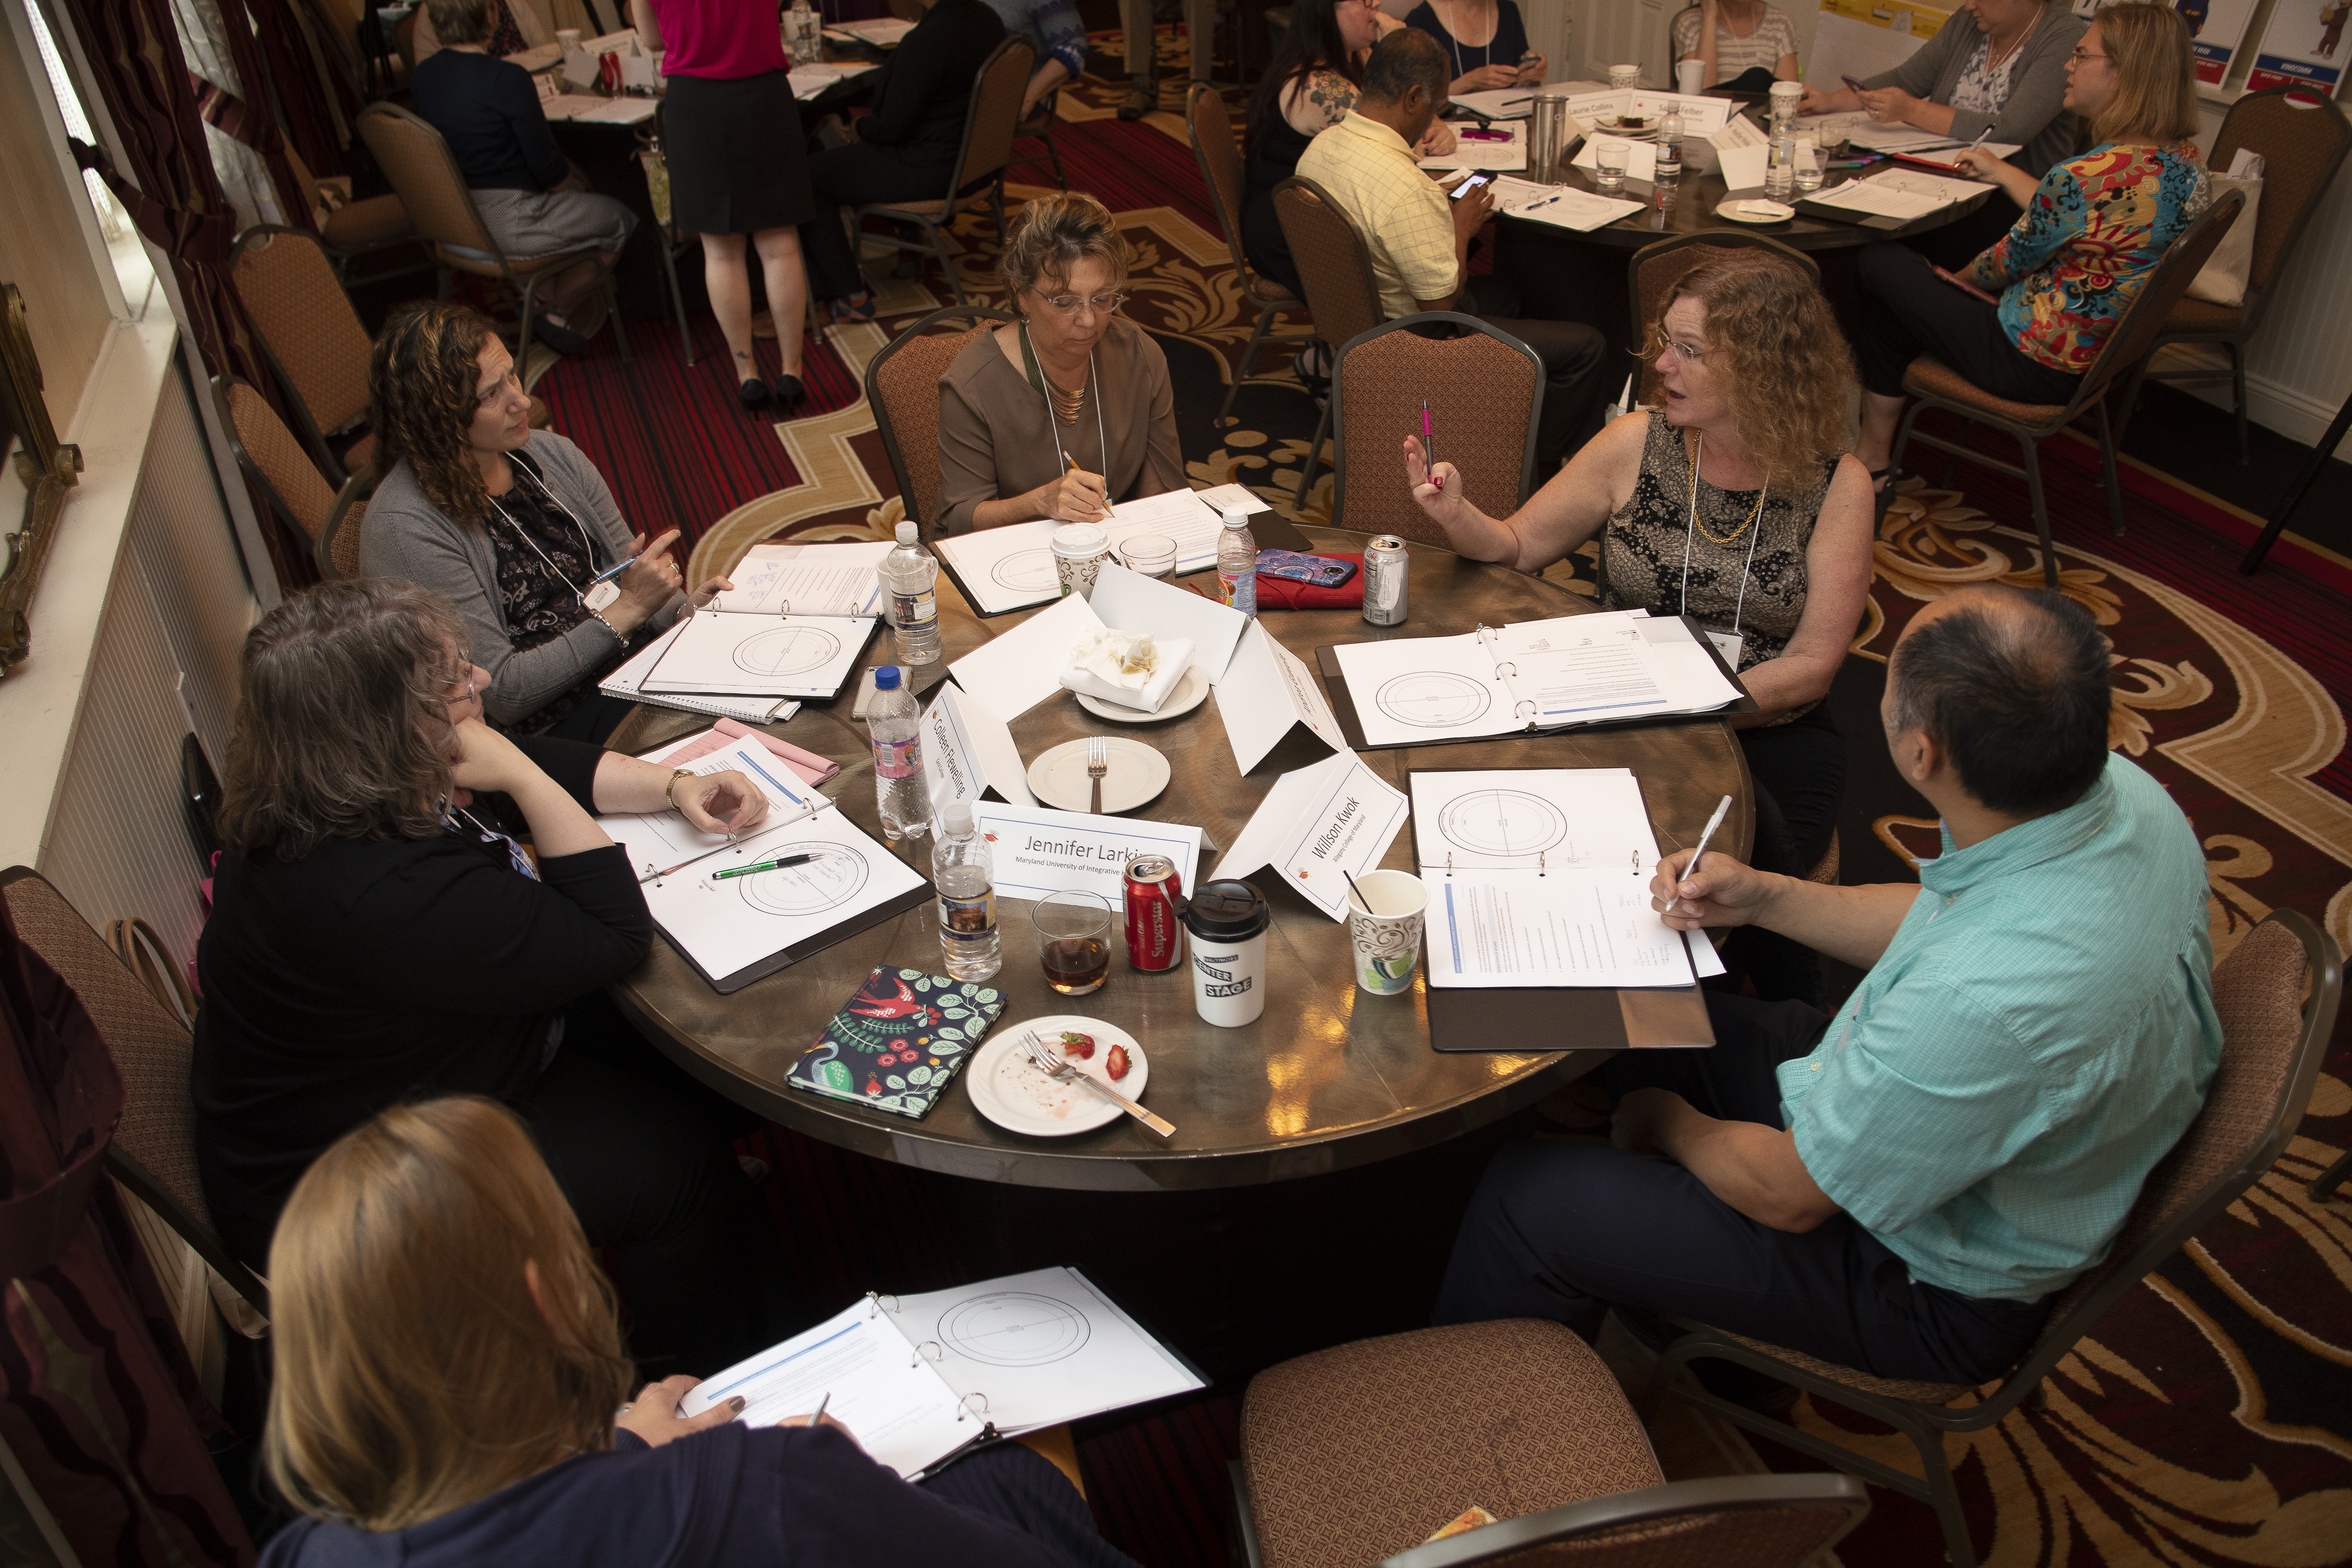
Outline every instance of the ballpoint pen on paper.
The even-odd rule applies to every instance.
[[[1706,826],[1689,864],[1685,869],[1685,876],[1696,873],[1713,834],[1720,826],[1732,804],[1732,795],[1727,795],[1722,797]]]
[[[1105,517],[1115,519],[1116,513],[1108,493],[1107,475],[1105,488],[1105,498],[1102,510]],[[1066,453],[1065,457],[1069,471],[1082,472],[1074,457]]]
[[[803,853],[746,866],[724,869],[713,873],[712,880],[724,879],[801,865],[817,858],[814,853]]]
[[[1519,210],[1523,213],[1563,200],[1564,192],[1529,203],[1526,207]]]
[[[830,1399],[829,1389],[821,1398],[819,1403],[807,1424],[811,1428],[823,1425]]]

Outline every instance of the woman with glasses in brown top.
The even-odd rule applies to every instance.
[[[1109,213],[1089,195],[1058,192],[1031,201],[1013,218],[1003,250],[1003,273],[1019,321],[979,337],[961,353],[940,381],[940,500],[934,531],[940,536],[1030,521],[1097,521],[1118,501],[1187,488],[1165,355],[1151,336],[1117,314],[1127,274],[1128,254]]]
[[[1490,518],[1467,500],[1454,464],[1429,465],[1418,437],[1404,438],[1405,470],[1416,500],[1461,554],[1536,573],[1598,539],[1601,606],[1692,617],[1705,628],[1761,710],[1732,719],[1758,787],[1756,864],[1801,877],[1829,847],[1843,771],[1843,742],[1823,701],[1862,614],[1871,573],[1873,504],[1867,474],[1852,456],[1847,411],[1855,370],[1832,313],[1815,283],[1792,263],[1765,255],[1738,255],[1686,273],[1649,332],[1647,358],[1660,376],[1663,405],[1616,418],[1511,517]],[[1818,973],[1806,958],[1768,951],[1786,939],[1741,937],[1748,969],[1768,999],[1818,993]]]

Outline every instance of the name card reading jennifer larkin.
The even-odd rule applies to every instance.
[[[1172,859],[1187,890],[1193,886],[1202,831],[1197,826],[982,802],[974,806],[975,825],[992,847],[995,891],[1001,896],[1035,900],[1056,891],[1081,890],[1100,894],[1116,910],[1123,910],[1123,868],[1138,855],[1159,854]]]

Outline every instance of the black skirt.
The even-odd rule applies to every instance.
[[[681,75],[669,77],[661,113],[676,226],[683,233],[744,234],[796,226],[817,214],[806,170],[804,139],[797,105],[784,70],[738,79],[717,79]]]

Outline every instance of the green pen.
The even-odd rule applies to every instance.
[[[801,865],[817,858],[814,853],[803,853],[764,862],[718,871],[713,874],[713,880],[723,879]]]

